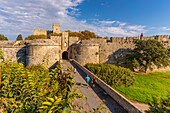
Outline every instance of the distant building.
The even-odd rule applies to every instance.
[[[39,29],[38,30],[34,29],[33,34],[34,35],[47,35],[51,33],[61,33],[60,30],[60,24],[56,23],[53,23],[53,31],[47,31]]]

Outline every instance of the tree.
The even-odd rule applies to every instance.
[[[155,65],[157,68],[164,67],[168,66],[170,63],[170,55],[168,51],[169,50],[165,48],[162,43],[161,43],[156,40],[136,40],[136,48],[130,53],[126,54],[126,63],[124,64],[128,64],[127,65],[132,67],[133,68],[139,68],[143,67],[146,73],[148,68],[151,70],[153,69],[153,65]]]
[[[29,40],[38,39],[48,39],[46,35],[31,35],[27,37],[26,36],[25,40]]]
[[[29,66],[25,68],[23,64],[21,63],[15,62],[11,62],[6,60],[0,64],[0,97],[0,107],[1,105],[0,111],[4,112],[5,113],[55,113],[64,113],[69,112],[69,113],[78,111],[81,106],[73,104],[74,100],[80,98],[85,98],[78,90],[74,88],[75,82],[74,84],[73,78],[70,71],[67,73],[62,73],[62,75],[60,73],[61,68],[60,64],[57,65],[55,69],[51,70],[51,72],[46,68],[45,68],[41,65],[34,66],[36,65]]]
[[[19,41],[19,40],[23,40],[22,37],[22,36],[23,35],[19,34],[16,40]]]
[[[103,38],[99,36],[98,36],[93,32],[86,30],[77,32],[73,32],[69,30],[66,31],[64,31],[69,33],[69,36],[78,37],[79,37],[80,40],[88,40],[92,38]]]
[[[8,40],[8,38],[1,34],[0,35],[0,40]]]
[[[104,37],[104,39],[109,40],[109,37],[105,36],[107,37]]]

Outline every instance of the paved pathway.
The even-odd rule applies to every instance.
[[[91,87],[87,88],[85,80],[86,74],[84,72],[71,62],[64,60],[63,59],[63,64],[64,68],[63,71],[67,71],[68,67],[71,68],[71,66],[72,66],[77,69],[77,71],[74,81],[77,82],[76,88],[78,88],[81,92],[83,95],[87,97],[87,101],[83,100],[78,100],[78,104],[83,106],[84,107],[86,111],[91,110],[93,109],[91,108],[98,108],[96,107],[100,106],[102,100],[105,100],[105,104],[108,108],[107,112],[108,111],[111,111],[113,113],[127,113],[121,106],[108,95],[97,85],[93,88],[91,83],[90,82],[90,86]],[[83,87],[80,85],[82,82],[83,86]],[[73,73],[72,74],[73,76]]]

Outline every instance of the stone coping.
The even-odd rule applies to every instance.
[[[59,46],[59,44],[55,42],[50,39],[35,39],[31,41],[28,45],[29,46]]]
[[[76,44],[73,44],[73,46],[99,46],[99,44],[93,43],[80,43]]]
[[[116,101],[127,111],[130,113],[142,113],[142,111],[138,108],[131,102],[122,95],[115,90],[111,87],[108,85],[102,80],[92,73],[87,69],[76,61],[72,59],[73,60],[69,60],[71,61],[75,64],[84,72],[92,78],[93,78],[93,76],[96,78],[97,82],[98,85],[109,95]]]
[[[20,41],[0,41],[0,47],[5,48],[7,48],[12,47],[10,48],[17,47],[23,47],[27,45],[25,44],[30,42],[30,40],[22,40]]]

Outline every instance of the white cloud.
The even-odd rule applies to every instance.
[[[166,27],[161,27],[161,30],[169,31],[170,29],[170,28]]]
[[[11,35],[15,34],[16,36],[14,37],[10,37],[10,40],[15,40],[18,34],[20,33],[25,34],[25,36],[31,35],[33,33],[33,29],[41,29],[39,28],[46,30],[50,29],[51,30],[52,23],[61,23],[61,25],[64,24],[64,21],[72,21],[72,19],[69,15],[68,17],[69,13],[70,13],[74,14],[77,13],[78,9],[76,9],[76,5],[77,6],[84,0],[35,0],[24,1],[18,0],[13,1],[9,0],[0,0],[0,29],[1,27],[0,32],[6,35]],[[68,9],[72,10],[69,12]],[[73,11],[74,9],[74,12],[71,12]]]
[[[118,24],[120,25],[118,26],[124,26],[128,23],[117,21],[115,22]]]
[[[124,26],[128,23],[120,23],[120,26]]]
[[[135,26],[130,25],[126,27],[126,28],[130,30],[141,31],[141,32],[145,30],[143,29],[147,26],[137,25],[133,25]]]
[[[99,21],[99,23],[106,24],[112,24],[116,22],[117,21]]]
[[[89,20],[89,21],[93,21],[92,24],[88,24],[87,20],[78,20],[74,17],[71,15],[75,15],[80,14],[79,9],[76,9],[78,5],[84,1],[82,0],[31,0],[27,1],[23,0],[17,0],[13,1],[9,0],[0,0],[0,33],[10,36],[9,40],[15,40],[18,34],[24,34],[24,37],[33,34],[33,29],[53,30],[52,29],[52,23],[60,23],[61,25],[61,30],[69,30],[76,31],[89,30],[96,33],[96,34],[104,37],[105,36],[135,36],[141,33],[141,31],[144,31],[145,26],[137,25],[131,26],[133,25],[127,25],[127,23],[125,22],[121,22],[114,20],[103,20],[93,19]],[[115,25],[117,22],[118,26],[116,27]]]

